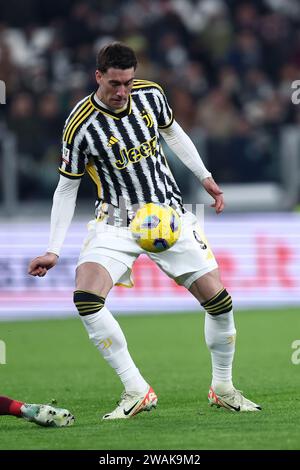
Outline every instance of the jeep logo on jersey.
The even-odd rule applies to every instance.
[[[193,233],[196,240],[200,245],[200,248],[204,250],[207,249],[207,245],[204,242],[200,237],[198,233],[194,230]]]
[[[140,146],[132,148],[128,150],[125,148],[120,149],[120,156],[121,158],[115,161],[114,165],[117,169],[121,170],[128,166],[131,163],[136,163],[142,159],[142,158],[146,158],[150,156],[154,156],[156,152],[157,138],[156,136],[147,141],[143,142]]]

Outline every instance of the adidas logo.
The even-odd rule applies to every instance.
[[[109,141],[107,145],[109,147],[111,147],[119,141],[117,138],[112,135],[109,139]]]

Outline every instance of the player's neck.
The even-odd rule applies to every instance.
[[[124,107],[123,107],[119,109],[115,109],[110,107],[101,100],[99,94],[99,90],[95,93],[94,97],[95,101],[101,106],[109,110],[115,112],[113,113],[118,113],[123,111],[127,108],[128,102],[127,100],[126,105],[125,103]]]

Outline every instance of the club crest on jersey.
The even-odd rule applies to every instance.
[[[113,164],[117,169],[121,170],[127,167],[131,163],[136,163],[142,159],[142,158],[146,158],[150,156],[155,156],[156,152],[157,141],[157,137],[155,135],[154,137],[144,142],[140,145],[138,147],[134,147],[129,149],[123,148],[120,151],[120,159],[116,159],[116,160]]]
[[[196,240],[199,244],[201,249],[205,250],[206,248],[207,250],[207,246],[204,242],[200,237],[198,233],[194,230],[193,233]]]
[[[145,121],[148,128],[149,126],[149,128],[153,127],[154,122],[151,114],[149,110],[144,109],[140,114]]]
[[[63,147],[62,158],[65,163],[69,163],[70,161],[70,149],[67,148],[64,142]]]

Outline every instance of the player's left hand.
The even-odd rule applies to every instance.
[[[210,207],[214,207],[217,214],[222,212],[224,208],[225,205],[224,200],[223,193],[217,184],[212,177],[209,177],[202,180],[202,184],[206,191],[212,196],[215,201]]]

